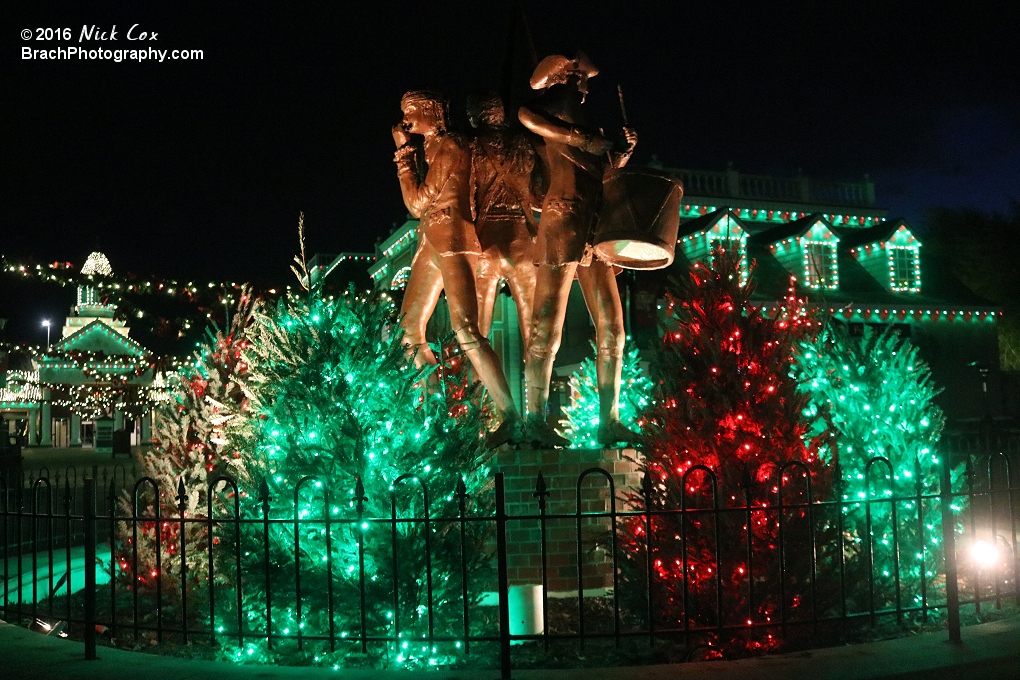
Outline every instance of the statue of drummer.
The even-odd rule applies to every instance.
[[[619,419],[619,397],[624,347],[626,337],[620,296],[612,266],[594,257],[588,240],[593,229],[606,166],[622,167],[629,159],[638,138],[634,129],[623,128],[624,141],[618,153],[610,139],[587,127],[580,108],[587,94],[588,80],[599,72],[582,52],[573,59],[558,55],[543,58],[530,78],[531,89],[544,91],[536,101],[518,111],[521,123],[544,141],[541,151],[549,179],[535,245],[536,283],[530,338],[525,359],[525,376],[527,388],[527,438],[545,446],[564,446],[568,443],[545,421],[553,364],[560,345],[570,287],[576,274],[596,330],[596,363],[600,405],[599,442],[606,446],[637,441],[638,435],[624,426]]]
[[[479,312],[479,331],[487,338],[491,325],[495,299],[501,281],[506,280],[517,308],[523,346],[528,347],[535,284],[534,239],[538,227],[531,210],[542,202],[534,197],[540,183],[535,150],[526,135],[511,130],[506,123],[503,101],[496,92],[486,91],[469,95],[467,103],[468,121],[477,132],[472,143],[472,165],[476,232],[482,249],[476,267],[476,283]]]
[[[403,122],[392,130],[398,148],[394,158],[403,199],[409,212],[419,219],[418,248],[413,261],[401,310],[406,343],[418,354],[425,354],[424,327],[435,306],[440,288],[445,288],[453,331],[482,383],[486,387],[503,422],[488,438],[488,445],[494,446],[519,437],[520,419],[498,357],[478,327],[478,311],[474,278],[474,264],[481,249],[471,217],[471,151],[468,139],[448,131],[448,102],[442,95],[428,90],[415,90],[405,94],[401,100]],[[410,135],[421,135],[424,139],[424,152],[427,169],[423,178],[415,159],[418,150]]]

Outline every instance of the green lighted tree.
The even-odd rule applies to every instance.
[[[477,407],[466,401],[456,402],[424,390],[426,374],[408,359],[396,321],[396,308],[386,298],[348,294],[327,300],[314,291],[281,300],[277,307],[257,311],[250,331],[251,347],[243,353],[250,370],[243,383],[249,414],[232,422],[231,440],[246,453],[249,479],[241,490],[250,503],[245,512],[261,519],[265,502],[272,520],[286,520],[269,525],[268,572],[261,532],[242,538],[250,560],[244,564],[247,627],[283,636],[336,634],[339,638],[399,634],[411,638],[433,627],[453,635],[463,630],[464,589],[472,579],[485,578],[489,566],[485,523],[423,522],[424,517],[457,518],[464,507],[478,507],[487,501],[476,497],[488,478],[483,440],[485,429]],[[386,652],[388,662],[400,666],[433,664],[455,648],[445,649],[409,645]],[[313,657],[321,663],[344,663],[345,654],[362,652],[359,646],[342,646],[334,653],[319,648]],[[227,654],[238,661],[261,657],[267,652],[257,642]],[[414,521],[390,525],[391,512]],[[274,605],[267,621],[265,602],[269,594]],[[294,572],[300,572],[300,601]]]
[[[920,605],[923,579],[930,583],[942,558],[942,521],[937,499],[916,501],[918,495],[939,492],[941,463],[936,450],[945,418],[933,399],[941,390],[934,385],[928,365],[918,357],[918,349],[890,328],[878,331],[866,326],[862,338],[851,338],[843,326],[830,325],[817,338],[801,342],[792,372],[808,402],[805,415],[815,420],[815,432],[828,431],[831,445],[819,454],[840,471],[848,568],[862,583],[869,578],[870,556],[874,561],[874,574],[879,591],[876,607],[893,603],[894,597],[896,562],[904,591]],[[961,473],[958,468],[952,472],[955,484]],[[858,602],[868,608],[871,602]],[[894,497],[908,500],[883,500]]]
[[[570,448],[587,449],[603,448],[597,438],[599,423],[599,398],[595,362],[589,356],[570,377],[571,403],[563,409],[567,418],[560,421],[563,435],[570,441]],[[640,432],[643,422],[641,416],[648,405],[653,383],[641,368],[638,348],[628,339],[622,369],[620,403],[620,418],[622,423],[630,429]]]

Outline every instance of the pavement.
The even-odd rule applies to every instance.
[[[710,661],[684,664],[618,668],[609,667],[568,670],[531,670],[513,671],[513,680],[673,680],[686,678],[712,680],[805,680],[830,679],[834,680],[917,679],[965,673],[980,680],[1020,679],[1020,616],[963,628],[962,644],[951,644],[943,631],[890,640],[734,661]],[[426,673],[437,680],[498,680],[498,671],[389,671],[295,667],[241,666],[223,662],[198,661],[104,648],[98,650],[99,660],[85,661],[83,643],[45,636],[0,621],[0,677],[5,680],[40,679],[108,680],[112,678],[164,677],[179,680],[222,680],[299,678],[306,680],[343,677],[352,680],[406,680],[409,673]]]

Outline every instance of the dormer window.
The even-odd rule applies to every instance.
[[[818,214],[813,214],[755,236],[756,240],[767,242],[773,255],[791,275],[795,276],[801,285],[807,288],[818,290],[836,290],[839,286],[839,276],[837,251],[840,240],[824,217]]]
[[[854,240],[860,245],[852,248],[850,252],[857,260],[875,279],[894,292],[917,293],[921,292],[920,248],[921,244],[901,219],[893,223],[881,225],[861,232]]]
[[[710,241],[710,249],[713,253],[717,250],[722,250],[729,253],[742,254],[743,250],[743,241],[739,238],[712,238]]]
[[[731,254],[739,260],[741,284],[746,283],[748,276],[747,241],[748,234],[740,220],[727,210],[718,210],[681,225],[679,244],[688,260],[708,263],[714,259],[713,253],[720,249]]]
[[[390,287],[391,290],[401,290],[406,287],[411,271],[411,266],[405,266],[396,272],[391,280]]]
[[[804,281],[808,287],[816,289],[838,289],[838,265],[836,244],[825,241],[807,241],[803,243],[804,263]]]
[[[726,253],[739,260],[740,280],[741,285],[747,282],[748,274],[748,270],[746,250],[746,233],[741,236],[733,238],[714,238],[710,240],[710,250],[713,261],[716,259],[714,254],[721,250]]]
[[[890,283],[893,291],[915,291],[920,289],[919,260],[918,248],[907,246],[892,246],[888,248],[889,255]]]

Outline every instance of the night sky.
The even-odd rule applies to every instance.
[[[289,281],[287,266],[297,248],[296,217],[304,210],[310,252],[367,251],[405,216],[395,177],[389,127],[399,119],[398,99],[406,89],[428,86],[449,92],[456,123],[464,125],[463,98],[468,89],[499,84],[510,14],[508,2],[230,3],[17,3],[2,3],[3,150],[0,216],[0,253],[14,259],[81,261],[93,249],[106,251],[116,271],[207,280]],[[870,173],[881,205],[918,224],[927,208],[936,204],[1004,211],[1020,194],[1020,56],[1017,15],[958,2],[950,13],[923,3],[814,3],[807,11],[762,4],[523,1],[538,55],[584,49],[603,72],[592,81],[591,119],[607,128],[619,128],[616,83],[624,88],[630,120],[641,135],[634,162],[644,164],[654,154],[668,166],[720,170],[730,161],[740,171],[854,180]],[[110,48],[202,49],[202,61],[131,62],[23,60],[22,48],[77,47],[82,25],[116,26],[119,40],[88,46]],[[21,40],[21,31],[40,27],[71,28],[72,42]],[[156,42],[129,43],[125,33],[133,25],[159,34]],[[7,317],[24,313],[9,298],[2,303]]]

